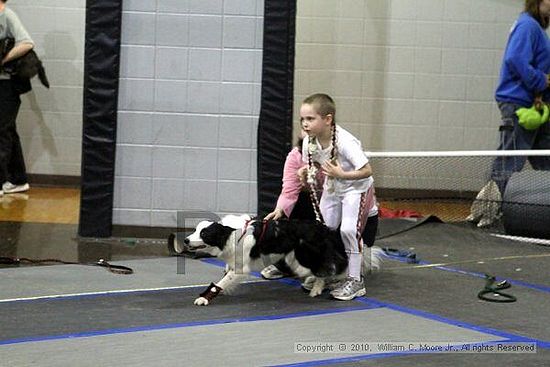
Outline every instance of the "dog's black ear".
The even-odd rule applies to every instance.
[[[223,250],[229,238],[229,236],[236,230],[232,228],[218,223],[212,223],[211,225],[201,230],[200,236],[204,243],[208,245],[217,247]]]

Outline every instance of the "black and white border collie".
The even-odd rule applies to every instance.
[[[223,291],[228,293],[242,281],[244,277],[252,271],[258,271],[284,257],[285,261],[294,274],[303,279],[308,277],[308,283],[313,282],[309,295],[314,298],[322,293],[327,283],[332,283],[345,278],[347,274],[348,259],[339,230],[332,230],[317,221],[294,220],[272,221],[248,221],[245,216],[240,218],[243,223],[241,230],[223,224],[225,218],[219,223],[204,220],[198,224],[194,233],[185,238],[184,243],[180,244],[186,252],[200,251],[217,257],[226,263],[226,272],[222,279],[212,284],[194,301],[195,305],[208,305],[212,299]],[[379,248],[374,246],[370,248],[364,247],[362,273],[365,277],[370,271],[379,269],[384,252]]]

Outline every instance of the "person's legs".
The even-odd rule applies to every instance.
[[[528,150],[532,148],[534,144],[536,136],[536,132],[526,130],[519,125],[518,118],[515,111],[522,106],[511,103],[499,103],[499,108],[501,113],[502,123],[499,130],[501,137],[498,150]],[[521,170],[526,162],[526,157],[518,157],[513,156],[509,157],[497,157],[494,161],[492,167],[491,178],[497,185],[501,194],[503,194],[508,181],[512,174]]]
[[[368,247],[372,247],[374,243],[378,228],[379,220],[378,214],[368,217],[367,221],[362,233],[362,237],[364,246]]]
[[[533,147],[533,149],[543,149],[547,150],[550,149],[550,121],[538,128],[537,133]],[[546,156],[533,156],[528,158],[534,170],[550,170],[550,157]]]
[[[13,147],[13,142],[14,138],[13,133],[15,130],[15,123],[20,104],[20,99],[18,94],[13,90],[11,81],[7,80],[1,80],[0,83],[0,185],[1,185],[8,180],[9,164]]]
[[[351,300],[359,296],[363,296],[366,292],[363,281],[361,277],[362,257],[362,241],[360,235],[367,219],[368,211],[361,209],[362,198],[364,194],[348,194],[341,198],[342,202],[340,231],[348,256],[348,279],[337,288],[330,293],[333,297],[340,300]]]
[[[362,194],[348,194],[343,197],[342,204],[342,219],[340,227],[340,231],[349,259],[348,276],[357,279],[361,279],[362,245],[361,234],[367,219],[368,212],[361,211],[361,204]]]
[[[326,226],[332,229],[337,229],[341,223],[342,217],[342,205],[341,198],[323,191],[319,205],[322,217],[323,217]]]
[[[21,144],[19,135],[17,134],[16,124],[14,124],[12,134],[13,137],[12,141],[12,145],[11,156],[8,162],[8,181],[15,185],[20,186],[28,183],[28,181],[25,163]]]

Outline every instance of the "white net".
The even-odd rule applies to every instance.
[[[367,152],[373,170],[377,195],[381,207],[393,210],[406,210],[418,212],[423,216],[434,215],[447,222],[465,222],[467,219],[479,227],[488,228],[498,232],[518,232],[517,227],[525,229],[523,235],[541,236],[535,216],[549,218],[550,212],[550,150],[516,151],[451,151],[429,152]]]

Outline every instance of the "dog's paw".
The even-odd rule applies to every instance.
[[[481,215],[477,215],[473,213],[469,214],[465,219],[466,221],[471,222],[477,222],[480,216]]]
[[[315,280],[309,294],[310,297],[315,297],[321,294],[323,291],[325,287],[325,283],[324,279],[320,278],[315,278]]]
[[[200,306],[207,306],[209,303],[208,299],[207,299],[203,297],[197,297],[199,298],[195,299],[194,304]]]
[[[313,298],[314,297],[316,297],[322,294],[323,290],[323,288],[316,287],[312,288],[308,295]]]

